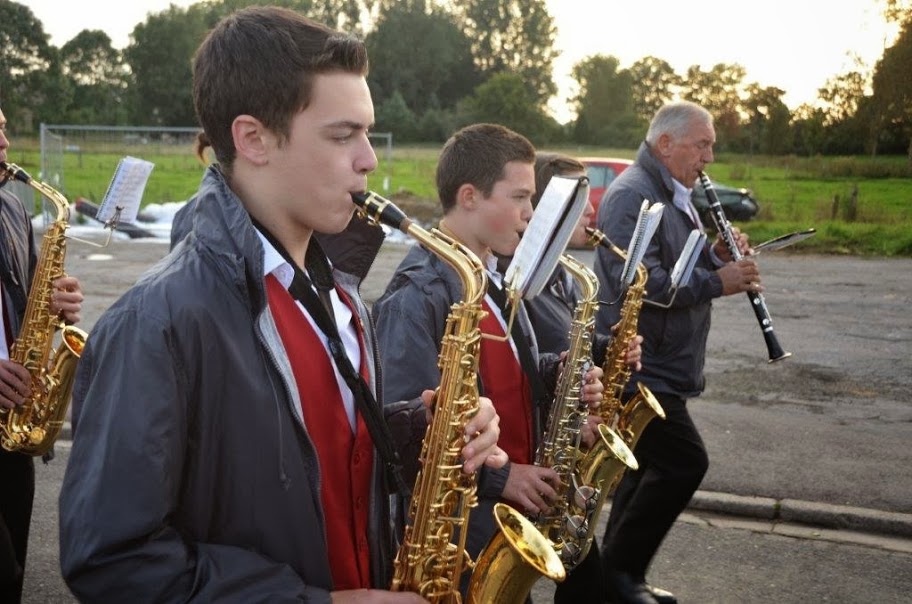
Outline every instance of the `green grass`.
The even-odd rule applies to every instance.
[[[824,253],[912,256],[912,168],[904,157],[869,158],[865,157],[803,158],[720,155],[706,171],[715,182],[749,188],[760,202],[760,212],[753,221],[737,224],[757,242],[791,231],[815,227],[819,234],[791,249]],[[196,191],[204,169],[189,147],[136,146],[115,151],[71,153],[65,154],[64,185],[61,190],[71,202],[81,196],[100,203],[118,161],[125,155],[133,155],[156,163],[144,193],[143,204],[186,200]],[[388,164],[380,157],[381,164],[369,180],[370,188],[394,199],[405,211],[418,220],[432,222],[441,216],[433,178],[440,146],[394,146],[392,162]],[[39,158],[37,142],[17,140],[8,158],[37,177]],[[635,150],[583,147],[548,149],[578,156],[609,156],[635,158]]]

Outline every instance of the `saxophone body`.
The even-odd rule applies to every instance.
[[[0,172],[26,183],[45,197],[56,207],[56,217],[44,234],[20,332],[10,351],[10,359],[26,368],[31,376],[32,390],[31,397],[15,409],[0,409],[0,446],[7,450],[35,456],[43,455],[51,449],[63,426],[71,395],[76,365],[87,340],[87,333],[75,327],[66,325],[60,317],[50,311],[53,281],[64,274],[69,205],[63,195],[46,184],[33,179],[16,165],[0,162]],[[55,337],[60,331],[60,341],[55,350]]]
[[[433,418],[422,441],[421,466],[412,495],[403,539],[395,560],[391,590],[416,592],[432,603],[461,603],[460,580],[465,571],[474,567],[476,575],[485,577],[469,587],[466,600],[474,602],[523,602],[534,581],[556,564],[563,573],[555,553],[528,520],[507,505],[499,505],[497,519],[503,529],[473,564],[465,550],[470,510],[477,505],[477,478],[462,471],[463,426],[480,408],[477,376],[481,337],[479,325],[486,313],[481,305],[487,288],[487,277],[483,264],[470,250],[436,229],[428,232],[412,222],[392,203],[373,193],[352,195],[354,202],[371,221],[384,223],[406,232],[446,262],[456,271],[463,286],[463,300],[452,305],[446,323],[438,361],[441,378],[436,394]],[[526,576],[534,577],[523,594],[510,591],[494,592],[494,585],[520,584],[519,589],[527,582]]]
[[[638,392],[625,404],[623,400],[624,392],[631,375],[631,370],[625,360],[630,341],[636,336],[639,315],[645,294],[645,287],[648,275],[642,263],[636,267],[636,278],[627,290],[621,310],[617,331],[607,351],[603,367],[604,396],[598,413],[606,424],[615,428],[629,448],[633,449],[646,426],[655,417],[665,418],[664,411],[650,390],[644,384],[637,384]],[[589,229],[590,244],[605,246],[621,258],[626,260],[627,256],[625,252],[610,242],[602,232],[595,229]]]
[[[611,459],[633,457],[611,445],[611,436],[602,436],[591,454],[581,464],[580,439],[581,429],[589,414],[588,406],[581,398],[586,373],[592,365],[591,353],[596,314],[598,307],[598,281],[596,275],[586,266],[570,256],[565,255],[560,258],[561,264],[580,286],[581,295],[571,319],[568,352],[556,389],[544,436],[536,454],[535,465],[552,468],[560,478],[557,502],[549,511],[533,517],[533,522],[552,543],[566,569],[573,569],[581,562],[589,546],[586,541],[591,538],[590,519],[600,488],[607,477],[598,474],[597,467]]]

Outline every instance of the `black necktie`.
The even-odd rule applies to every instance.
[[[359,411],[364,419],[374,445],[380,455],[387,473],[390,488],[403,495],[408,495],[409,489],[402,476],[402,462],[393,444],[393,438],[371,390],[360,373],[356,371],[347,354],[332,313],[329,292],[335,287],[328,261],[317,240],[311,236],[305,259],[308,271],[313,277],[313,285],[307,275],[290,257],[286,249],[261,225],[251,217],[255,226],[282,256],[294,270],[294,276],[288,291],[297,300],[301,302],[322,332],[326,335],[330,352],[340,373],[351,391]]]

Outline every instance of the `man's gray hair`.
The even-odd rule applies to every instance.
[[[651,121],[646,137],[646,141],[650,146],[654,146],[663,134],[669,134],[673,139],[678,139],[687,133],[695,121],[702,121],[710,126],[714,123],[712,114],[700,105],[689,101],[677,101],[666,104],[659,109]]]

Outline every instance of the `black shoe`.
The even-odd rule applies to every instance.
[[[608,571],[606,577],[608,590],[609,602],[616,604],[656,604],[657,600],[650,594],[645,583],[624,572],[616,571]]]
[[[673,593],[663,589],[655,587],[649,584],[645,584],[646,589],[654,599],[654,600],[660,604],[677,604],[677,600]]]

